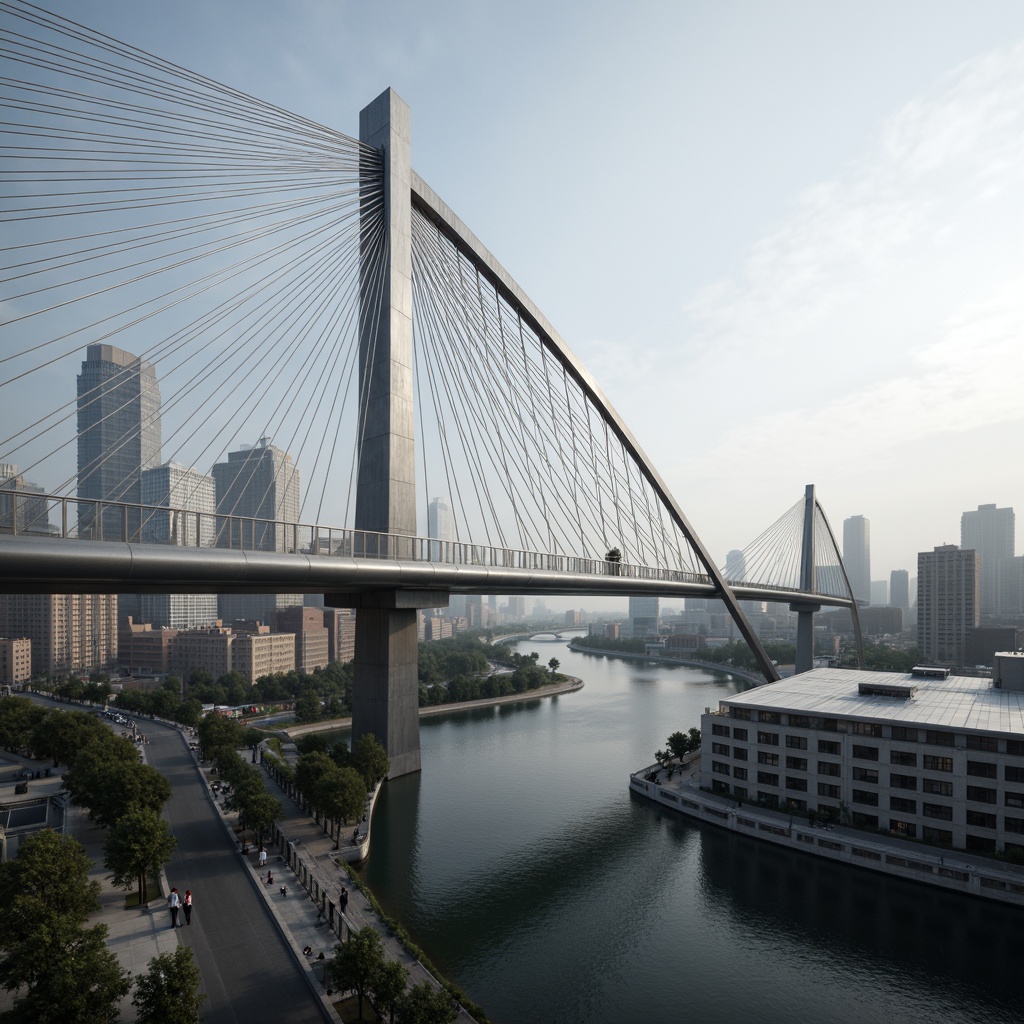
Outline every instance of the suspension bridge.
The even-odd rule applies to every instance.
[[[721,600],[770,681],[778,676],[740,602],[784,602],[799,613],[798,671],[812,665],[812,613],[822,606],[851,608],[859,637],[855,603],[833,534],[812,487],[727,569],[716,565],[661,476],[588,372],[513,278],[412,168],[409,106],[388,89],[361,111],[358,138],[352,138],[22,2],[0,2],[3,51],[10,73],[0,81],[4,123],[1,219],[6,243],[0,277],[5,342],[0,352],[0,584],[3,593],[323,594],[327,605],[357,608],[354,731],[383,738],[396,775],[419,768],[416,658],[418,609],[446,606],[451,594],[558,594],[688,596]],[[436,494],[448,512],[444,528],[425,529]]]

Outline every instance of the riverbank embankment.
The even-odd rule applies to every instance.
[[[580,690],[584,685],[583,679],[575,677],[567,677],[562,681],[533,690],[493,698],[421,707],[419,711],[420,718],[441,714],[477,709],[535,699],[555,696]],[[303,724],[283,724],[271,731],[284,734],[292,740],[309,733],[347,728],[351,727],[351,716],[347,716]],[[257,728],[261,727],[257,720],[250,723]]]
[[[758,686],[767,682],[760,673],[720,663],[691,658],[671,657],[654,654],[628,652],[616,650],[606,650],[578,644],[576,640],[571,640],[568,644],[569,648],[578,653],[594,655],[633,661],[662,663],[667,665],[691,667],[721,672],[744,679]]]

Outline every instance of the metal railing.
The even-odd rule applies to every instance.
[[[606,561],[602,559],[400,535],[130,503],[26,492],[0,492],[8,501],[0,509],[0,533],[45,538],[268,552],[323,557],[424,562],[531,572],[621,577],[637,580],[653,580],[712,586],[713,580],[707,575],[680,570]]]

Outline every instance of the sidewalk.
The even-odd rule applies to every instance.
[[[273,872],[274,884],[265,885],[266,869],[259,869],[256,850],[244,855],[239,853],[240,868],[248,871],[255,889],[270,907],[297,961],[307,966],[307,980],[336,1020],[342,1020],[332,1004],[340,1000],[340,994],[334,989],[329,996],[324,984],[324,964],[316,958],[322,953],[326,961],[332,957],[339,940],[322,918],[318,907],[303,887],[300,879],[287,863],[288,850],[268,845],[267,867]],[[342,885],[349,891],[349,900],[344,919],[346,940],[350,931],[372,926],[382,937],[387,957],[403,964],[409,972],[409,985],[436,980],[388,930],[378,918],[363,893],[353,885],[346,873],[335,861],[334,840],[293,802],[265,770],[264,781],[268,792],[280,800],[285,812],[276,824],[285,841],[299,856],[309,874],[314,875],[335,904]],[[228,830],[233,836],[238,814],[226,811],[210,791],[210,796]],[[463,1009],[458,1019],[465,1024],[474,1024],[474,1019]],[[240,756],[250,759],[251,751],[239,751]],[[313,952],[305,957],[302,950],[308,946]],[[282,886],[287,888],[287,896],[281,893]]]

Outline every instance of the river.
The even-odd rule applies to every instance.
[[[374,813],[372,852],[362,874],[387,911],[401,921],[430,958],[499,1024],[593,1024],[692,1020],[700,1024],[900,1021],[987,1024],[1023,1020],[1018,954],[1024,911],[821,861],[683,819],[628,793],[628,774],[649,762],[671,732],[697,726],[704,708],[750,684],[703,670],[622,661],[573,652],[563,644],[526,641],[517,650],[560,659],[561,671],[582,677],[587,685],[579,693],[421,720],[423,772],[388,783]]]

